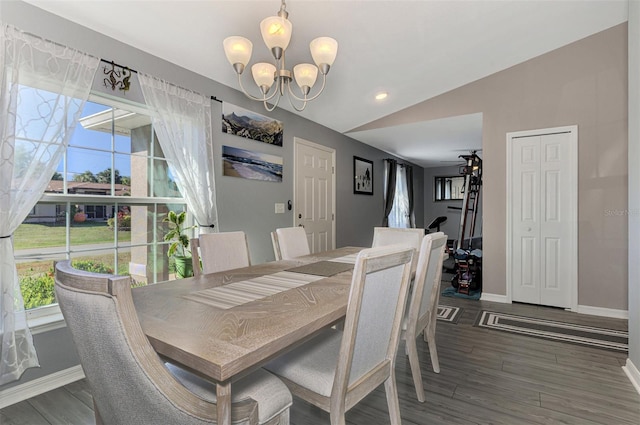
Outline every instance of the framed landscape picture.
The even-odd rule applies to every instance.
[[[283,123],[279,121],[226,102],[224,102],[222,116],[222,132],[277,146],[283,146]]]
[[[362,194],[373,195],[373,162],[366,159],[354,156],[354,194]]]

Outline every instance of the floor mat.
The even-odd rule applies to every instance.
[[[461,315],[462,315],[463,309],[458,307],[449,306],[443,305],[439,305],[437,311],[437,320],[438,320],[450,323],[457,323]]]
[[[551,340],[566,342],[624,352],[628,352],[628,332],[609,329],[592,327],[548,320],[482,310],[478,316],[475,326]]]

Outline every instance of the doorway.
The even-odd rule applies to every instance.
[[[335,150],[294,136],[294,225],[304,227],[312,254],[335,248]]]
[[[577,310],[577,126],[555,128],[507,133],[507,296],[508,300]]]

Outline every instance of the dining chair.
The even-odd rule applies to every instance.
[[[374,231],[372,247],[399,244],[413,248],[415,251],[412,267],[412,273],[415,274],[418,256],[422,240],[425,234],[424,228],[400,228],[378,227],[374,227]]]
[[[400,228],[378,227],[374,227],[374,232],[372,246],[373,247],[396,244],[401,244],[409,246],[415,249],[417,254],[420,248],[422,240],[425,234],[424,228]]]
[[[422,333],[424,339],[428,344],[432,364],[434,372],[439,373],[440,369],[438,360],[435,336],[437,319],[437,311],[440,295],[440,289],[447,236],[442,232],[437,232],[423,237],[418,258],[415,278],[411,289],[404,320],[402,337],[405,341],[405,349],[408,356],[417,397],[420,402],[425,402],[424,392],[416,342],[416,338]]]
[[[197,238],[191,239],[192,259],[194,275],[197,276],[203,273],[212,273],[250,266],[250,257],[248,244],[246,234],[241,231],[235,231],[233,232],[227,232],[202,234]]]
[[[307,238],[306,233],[303,227],[296,227],[280,228],[276,229],[277,240],[281,256],[281,259],[286,260],[310,254],[310,250]]]
[[[327,329],[311,340],[267,364],[265,368],[281,378],[293,394],[328,412],[332,425],[345,425],[345,412],[384,382],[391,424],[397,425],[401,423],[394,367],[399,341],[404,308],[407,296],[413,250],[405,247],[387,246],[365,249],[359,253],[355,264],[343,330]]]
[[[215,386],[191,372],[163,362],[154,350],[142,330],[133,302],[130,277],[91,273],[74,269],[68,260],[56,263],[55,291],[62,313],[73,338],[93,399],[96,424],[216,424],[216,405]],[[261,368],[234,384],[232,396],[232,419],[244,424],[289,425],[289,410],[292,402],[291,393],[280,380]]]
[[[271,239],[274,252],[275,260],[276,261],[282,260],[282,256],[280,250],[279,243],[277,238],[277,234],[274,230],[273,232],[270,232]]]

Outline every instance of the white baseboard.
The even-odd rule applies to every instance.
[[[85,376],[81,364],[70,368],[53,373],[49,375],[32,380],[0,391],[0,409],[36,396],[84,378]]]
[[[480,300],[482,301],[486,301],[502,303],[509,303],[509,302],[506,295],[491,294],[491,293],[482,292]]]
[[[628,357],[626,365],[622,367],[623,370],[635,388],[640,395],[640,372]]]
[[[598,307],[578,305],[577,310],[578,313],[605,317],[623,319],[628,319],[628,310],[623,310],[613,309]]]
[[[585,314],[611,318],[624,319],[628,320],[629,315],[627,310],[621,310],[590,306],[582,305],[578,305],[576,312],[581,314]],[[486,301],[502,303],[510,303],[506,295],[500,295],[483,292],[480,299],[482,301]]]

